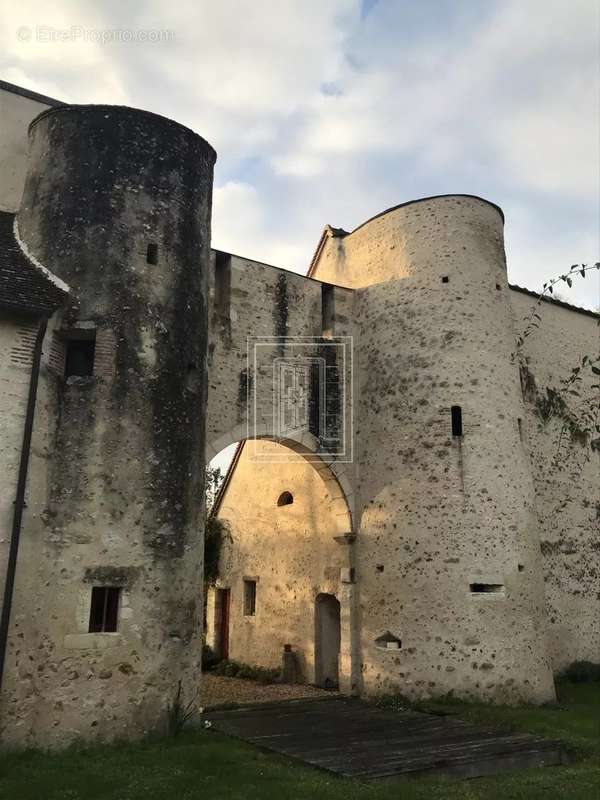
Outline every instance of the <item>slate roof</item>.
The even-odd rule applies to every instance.
[[[26,256],[15,237],[14,228],[14,214],[0,211],[0,308],[7,310],[47,316],[66,301],[67,293],[59,286]]]

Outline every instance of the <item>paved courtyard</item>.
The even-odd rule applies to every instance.
[[[325,697],[332,696],[331,692],[307,685],[273,684],[264,684],[251,680],[213,675],[205,672],[202,677],[200,696],[201,700],[200,704],[205,708],[240,703],[260,703],[290,699]]]

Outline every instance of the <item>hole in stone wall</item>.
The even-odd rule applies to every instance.
[[[243,596],[244,610],[243,612],[245,616],[254,616],[256,612],[256,581],[252,579],[244,579],[243,584],[244,592]]]
[[[374,640],[375,646],[380,649],[391,650],[397,650],[401,648],[402,644],[400,637],[395,636],[388,630]]]
[[[451,419],[452,435],[455,437],[460,437],[463,435],[462,418],[462,410],[460,406],[455,405],[451,407]]]
[[[504,585],[500,584],[480,583],[470,583],[469,588],[471,593],[504,593]]]
[[[443,284],[444,283],[449,283],[449,276],[442,276],[441,280]]]
[[[500,284],[498,283],[496,283],[496,290],[501,291],[502,288]]]
[[[520,441],[523,442],[523,430],[522,419],[518,417],[517,422]]]
[[[383,564],[380,564],[376,565],[376,570],[377,572],[382,573],[384,572],[384,566]]]
[[[87,331],[79,336],[69,336],[66,342],[65,373],[65,379],[72,376],[83,377],[92,376],[94,369],[94,362],[96,339],[96,335],[95,331]]]
[[[293,495],[288,491],[284,491],[279,497],[277,501],[277,506],[279,507],[287,505],[293,504],[294,500]]]
[[[523,572],[525,567],[524,566],[523,564],[518,564],[518,570],[519,572]]]
[[[151,265],[158,265],[158,244],[154,243],[148,243],[147,248],[146,258],[146,262]]]
[[[89,624],[88,632],[116,632],[117,630],[121,588],[115,587],[92,587]]]

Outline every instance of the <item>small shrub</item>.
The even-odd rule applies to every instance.
[[[219,561],[223,540],[227,535],[227,527],[225,523],[217,517],[211,516],[206,520],[205,527],[204,560],[204,579],[210,585],[214,585],[219,575]]]
[[[182,697],[182,682],[179,680],[177,692],[173,702],[168,705],[168,729],[169,735],[175,737],[179,735],[185,726],[198,712],[196,705],[197,696],[197,692],[191,700],[186,704]]]
[[[582,660],[573,662],[564,670],[558,675],[559,679],[568,680],[574,683],[581,683],[600,682],[600,664],[595,663],[588,661]]]
[[[263,683],[272,683],[277,681],[281,675],[279,669],[273,669],[262,667],[258,667],[230,660],[222,660],[214,669],[215,674],[227,677],[235,677],[257,681]]]

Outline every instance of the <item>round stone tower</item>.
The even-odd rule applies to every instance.
[[[327,238],[313,277],[359,290],[356,297],[357,401],[354,408],[359,521],[356,549],[357,581],[360,598],[361,659],[365,692],[399,691],[414,697],[445,694],[543,702],[555,697],[544,629],[544,592],[531,471],[522,429],[525,417],[517,367],[510,359],[515,339],[503,245],[502,210],[480,198],[456,195],[431,198],[390,209],[346,235],[336,230]]]
[[[197,694],[201,652],[202,614],[203,498],[207,336],[207,279],[214,150],[198,135],[169,119],[129,108],[105,106],[65,106],[43,112],[30,126],[30,162],[18,223],[19,235],[31,254],[71,286],[71,301],[52,346],[60,363],[51,417],[56,419],[53,450],[48,457],[49,485],[47,505],[37,522],[40,536],[34,606],[26,616],[22,590],[14,610],[15,634],[23,639],[5,688],[11,703],[20,701],[19,672],[30,651],[41,665],[27,691],[37,696],[23,729],[40,730],[45,744],[53,725],[61,742],[91,735],[108,738],[161,728],[181,686],[181,701],[187,705]]]

